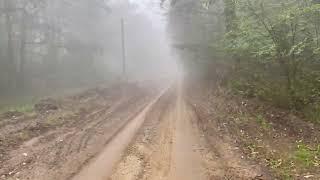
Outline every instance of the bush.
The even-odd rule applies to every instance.
[[[314,121],[319,121],[319,107],[314,103],[320,101],[320,73],[319,69],[320,65],[320,23],[318,20],[320,17],[320,5],[308,0],[301,3],[294,1],[276,1],[250,0],[237,2],[237,17],[234,23],[236,24],[227,34],[223,42],[226,52],[232,56],[236,61],[234,71],[229,86],[236,92],[247,97],[257,97],[271,102],[278,106],[299,111],[305,110],[308,116]]]

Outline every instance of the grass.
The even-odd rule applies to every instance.
[[[34,96],[14,96],[10,97],[0,97],[0,113],[2,113],[10,111],[15,111],[24,113],[28,113],[33,111],[34,109],[34,104],[36,104],[40,99]]]
[[[308,145],[304,144],[300,141],[297,145],[297,146],[295,151],[287,152],[289,154],[283,154],[278,156],[278,157],[282,157],[277,159],[276,157],[272,156],[268,159],[267,163],[269,167],[275,171],[281,178],[282,179],[288,180],[295,179],[293,178],[295,174],[303,174],[309,172],[311,169],[320,167],[320,146],[319,144],[317,148],[312,148]]]
[[[33,104],[27,104],[23,105],[17,106],[13,109],[19,112],[32,112],[34,108]]]
[[[267,130],[271,128],[271,126],[264,117],[263,115],[259,114],[256,116],[256,120],[261,127],[265,130]]]
[[[294,153],[294,155],[293,159],[296,163],[299,166],[304,169],[305,169],[313,167],[319,167],[320,161],[320,145],[317,145],[319,146],[315,148],[311,148],[310,146],[300,143],[297,145],[297,149]]]
[[[288,89],[281,81],[275,81],[272,79],[265,79],[261,82],[257,80],[252,80],[253,77],[251,72],[248,76],[246,71],[244,75],[241,71],[231,77],[227,85],[230,90],[234,93],[248,98],[254,97],[259,99],[270,103],[277,107],[298,112],[300,112],[305,116],[306,120],[316,123],[320,124],[320,103],[316,100],[320,98],[320,87],[316,87],[314,84],[302,81],[300,87],[296,87],[294,90],[294,95],[290,96]],[[308,90],[312,88],[312,91]]]
[[[64,112],[52,114],[47,117],[46,121],[45,121],[47,125],[52,126],[59,126],[63,124],[67,121],[71,119],[74,119],[75,115],[74,112],[70,111],[66,111]]]
[[[246,151],[249,155],[249,157],[258,160],[263,160],[275,175],[278,179],[288,180],[297,179],[299,175],[305,175],[319,172],[320,164],[320,144],[318,145],[308,144],[304,142],[300,142],[290,141],[289,144],[284,143],[283,145],[288,145],[288,148],[273,148],[279,150],[274,152],[269,149],[273,149],[271,142],[270,147],[266,147],[258,141],[245,139],[248,144],[246,146]],[[267,91],[262,91],[262,93],[256,91],[258,88],[247,83],[239,81],[231,81],[231,91],[237,94],[247,97],[253,96],[270,102],[277,107],[281,107],[290,110],[290,102],[288,97],[283,89],[279,87],[277,91],[268,86]],[[244,116],[239,119],[253,119],[252,123],[256,123],[265,131],[260,131],[261,134],[270,133],[271,139],[273,134],[272,127],[273,127],[264,114],[258,112],[263,112],[263,109],[260,110],[255,110],[256,114],[251,114],[247,118],[242,111],[240,115]],[[320,103],[307,104],[302,104],[301,109],[297,109],[297,111],[305,115],[303,119],[315,123],[320,124]]]
[[[7,106],[0,107],[0,113],[8,112],[10,111],[14,111],[23,113],[27,113],[32,112],[34,108],[34,104],[21,104],[23,105]]]
[[[307,119],[311,121],[316,123],[320,123],[320,104],[312,104],[314,105],[310,105],[304,109],[304,112],[303,112]]]
[[[250,154],[250,158],[257,159],[264,159],[264,161],[269,168],[275,173],[278,178],[285,180],[292,180],[294,176],[294,173],[295,165],[291,159],[291,155],[287,154],[281,154],[283,155],[277,154],[273,154],[275,153],[266,150],[264,146],[259,146],[255,143],[251,143],[246,146],[246,147]]]
[[[306,144],[301,141],[299,141],[294,149],[281,153],[277,153],[265,151],[266,150],[264,146],[260,146],[255,142],[246,145],[246,149],[247,149],[250,156],[248,157],[255,159],[260,159],[260,158],[264,159],[268,166],[280,179],[287,180],[291,180],[296,178],[296,174],[306,174],[311,171],[313,171],[318,168],[320,168],[320,144],[316,146],[317,145],[310,145]],[[257,121],[265,128],[270,128],[270,123],[269,125],[261,115],[256,117]]]

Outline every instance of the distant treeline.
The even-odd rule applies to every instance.
[[[105,18],[108,14],[109,9],[103,0],[95,0],[91,1],[79,0],[0,0],[0,95],[19,93],[28,90],[35,90],[32,88],[51,88],[59,86],[67,86],[68,84],[76,86],[100,79],[96,67],[100,67],[96,59],[103,53],[103,37],[105,34],[102,24],[105,23]]]

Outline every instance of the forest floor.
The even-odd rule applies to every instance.
[[[17,180],[69,180],[134,180],[147,179],[198,180],[205,179],[212,180],[235,179],[320,179],[320,173],[316,163],[320,150],[314,149],[320,134],[320,126],[308,123],[277,109],[260,106],[258,102],[245,101],[240,98],[214,92],[207,87],[202,87],[189,89],[179,83],[167,89],[157,85],[148,85],[143,84],[116,85],[108,88],[97,88],[72,96],[56,99],[48,99],[40,101],[31,112],[24,113],[18,112],[11,112],[3,113],[0,118],[0,179]]]

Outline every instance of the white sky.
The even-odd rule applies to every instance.
[[[170,42],[166,32],[167,24],[165,10],[161,9],[160,4],[160,0],[111,0],[110,3],[112,11],[113,19],[124,17],[125,23],[125,31],[127,51],[128,63],[132,65],[132,67],[139,62],[146,65],[145,71],[151,71],[155,73],[159,70],[158,74],[164,74],[168,73],[174,69],[176,65],[173,59],[175,59],[171,53]],[[119,19],[114,22],[119,24]]]

